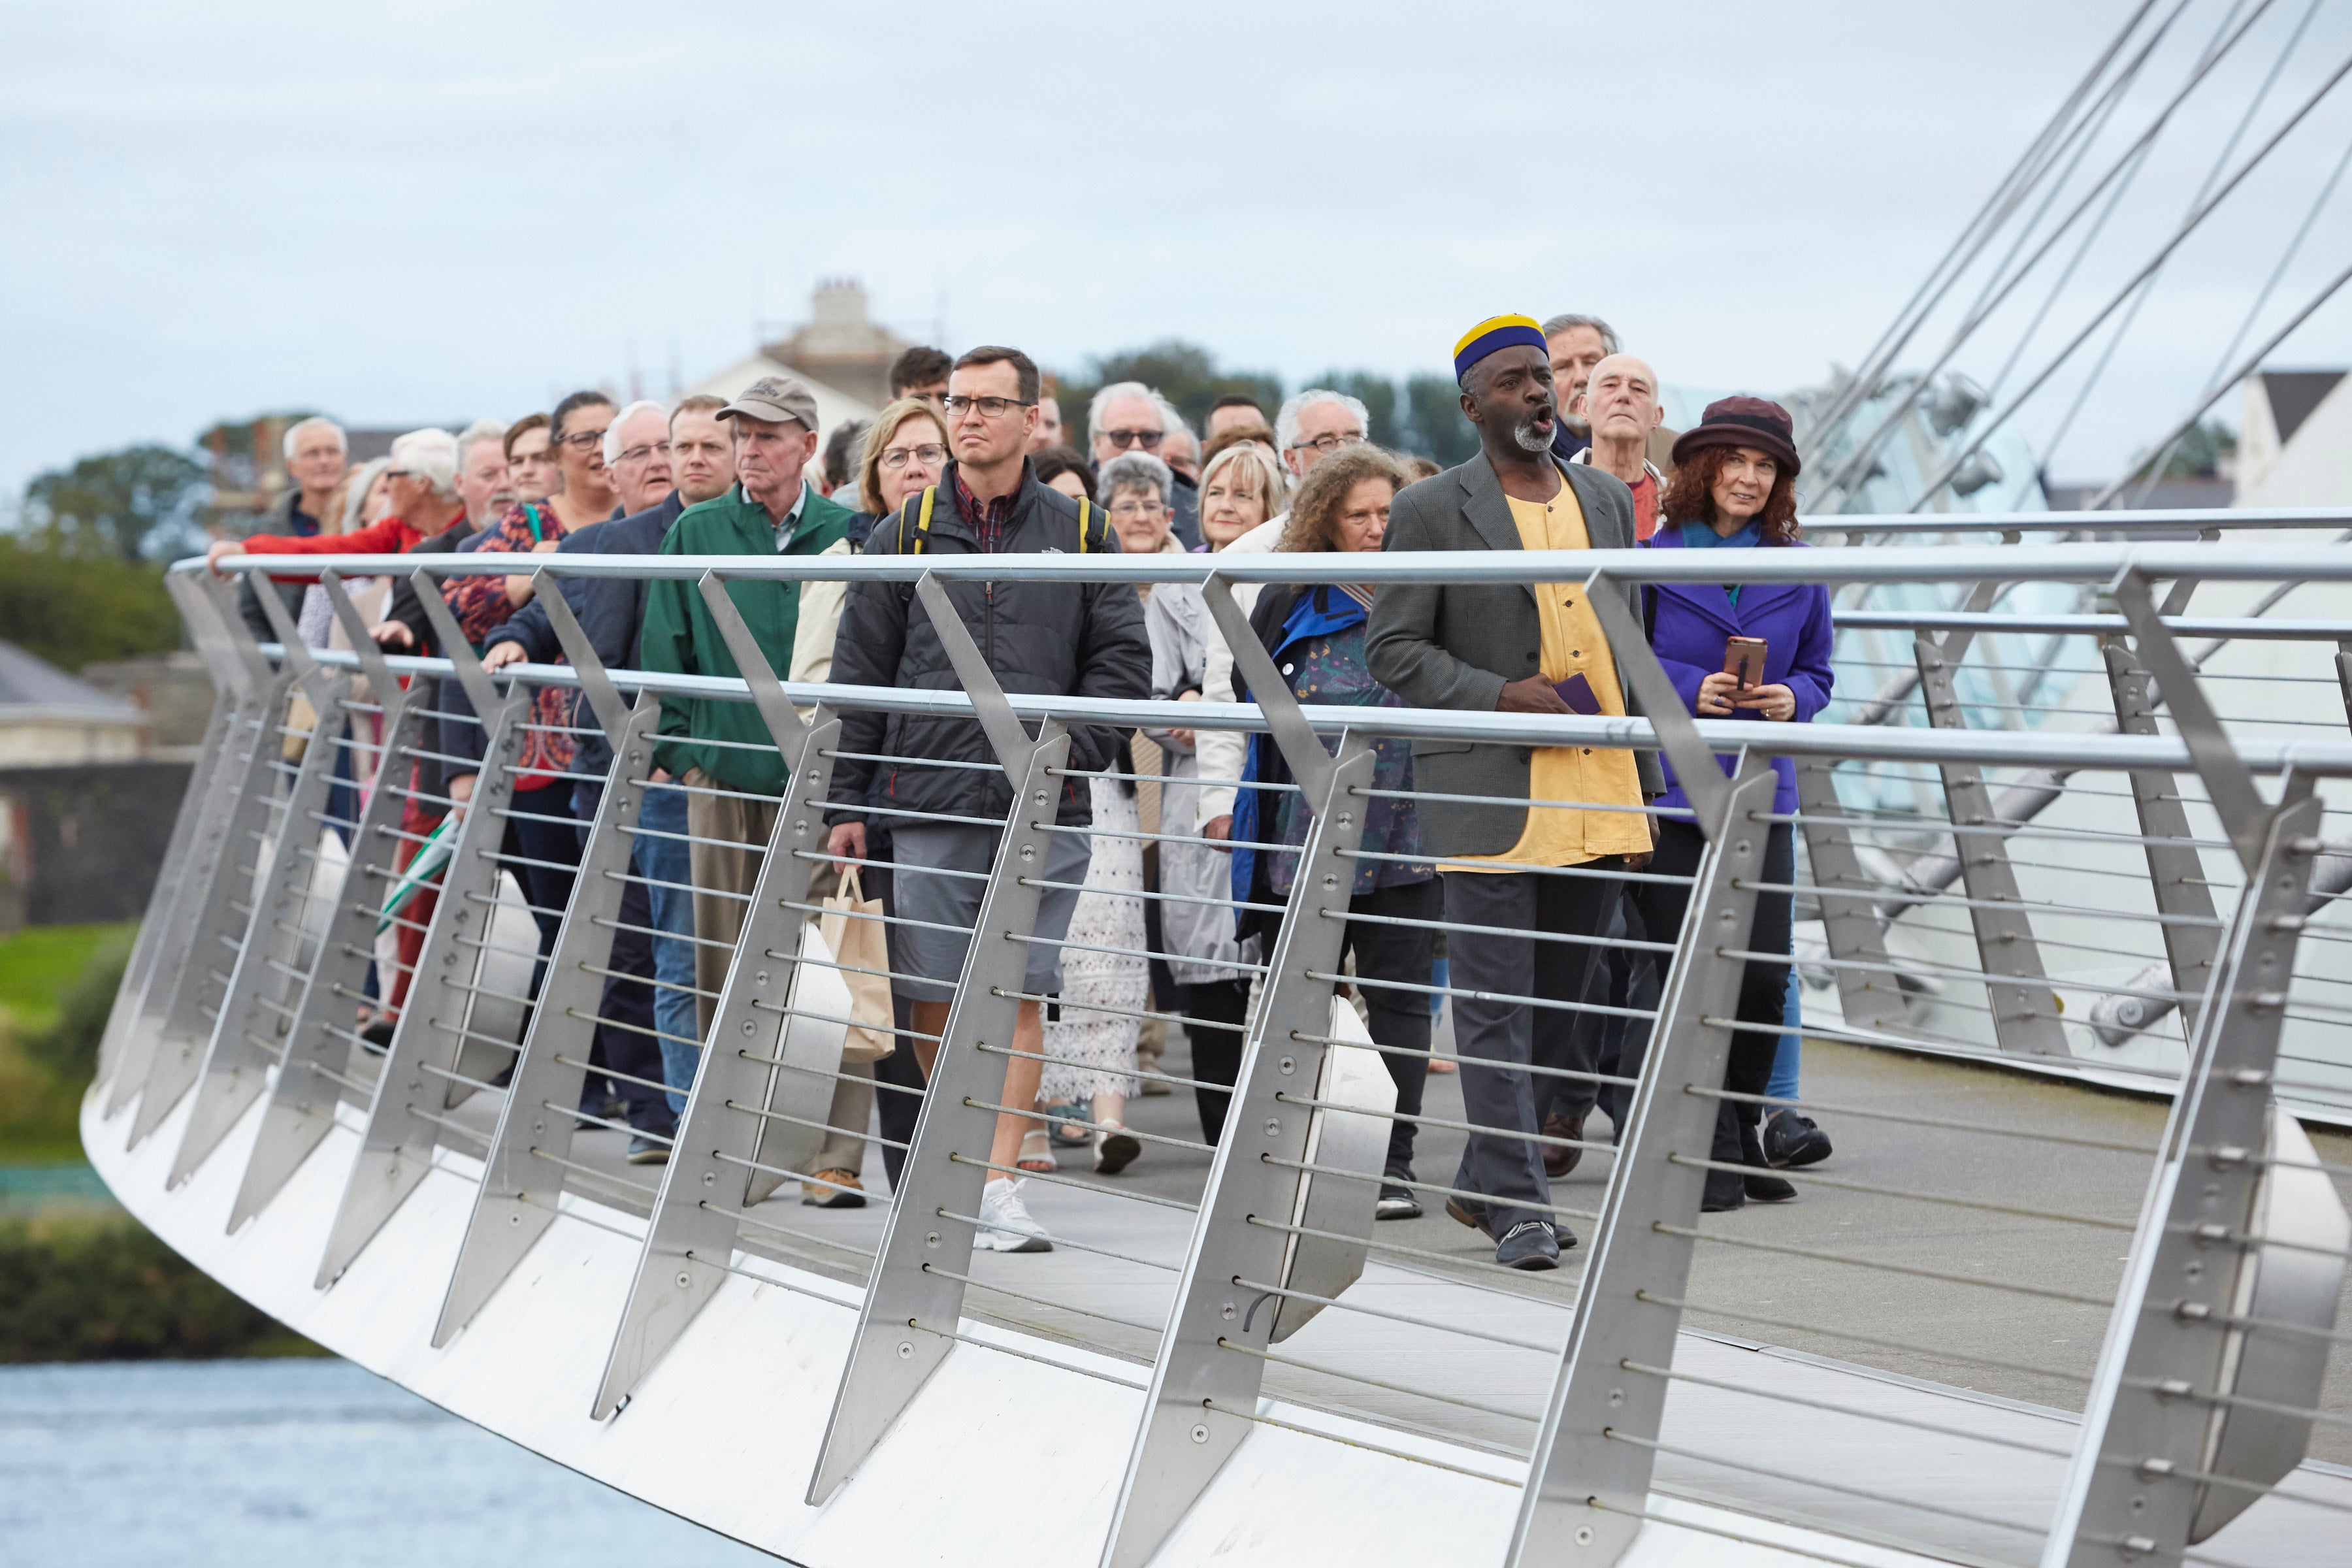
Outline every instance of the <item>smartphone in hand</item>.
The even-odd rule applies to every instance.
[[[1767,639],[1738,636],[1727,637],[1723,669],[1724,673],[1737,676],[1743,689],[1764,684],[1766,657],[1768,647]]]

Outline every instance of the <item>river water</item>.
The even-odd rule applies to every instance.
[[[613,1490],[461,1421],[345,1361],[320,1359],[0,1366],[0,1563],[9,1568],[257,1568],[278,1563],[331,1564],[338,1568],[510,1568],[544,1563],[568,1568],[741,1568],[777,1561]]]

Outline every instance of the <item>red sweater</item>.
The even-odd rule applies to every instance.
[[[247,553],[293,554],[395,554],[404,552],[427,536],[399,517],[388,517],[348,533],[309,536],[253,535],[245,541]],[[315,582],[314,574],[284,575],[271,574],[273,582]]]

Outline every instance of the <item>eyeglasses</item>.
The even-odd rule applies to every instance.
[[[1114,503],[1108,510],[1112,518],[1131,519],[1159,515],[1166,510],[1164,503],[1129,500]]]
[[[387,468],[382,472],[382,477],[386,479],[400,479],[414,477],[411,470],[394,468]]]
[[[553,444],[572,447],[575,450],[585,451],[602,443],[605,431],[602,429],[579,431],[556,439]]]
[[[943,398],[941,405],[950,416],[960,416],[968,411],[976,410],[990,419],[1001,417],[1013,408],[1034,406],[1034,403],[1026,400],[997,396],[984,396],[977,397],[950,395]]]
[[[948,450],[942,446],[932,443],[913,447],[887,448],[881,455],[879,464],[881,468],[894,472],[904,468],[910,459],[929,468],[945,461]]]
[[[1100,437],[1108,441],[1117,450],[1125,451],[1135,447],[1147,451],[1157,451],[1165,437],[1162,430],[1138,430],[1107,429],[1097,432]]]
[[[1289,449],[1296,450],[1311,446],[1321,454],[1328,456],[1344,445],[1362,441],[1366,438],[1361,431],[1344,433],[1329,433],[1309,439],[1294,442]]]
[[[627,449],[620,454],[617,461],[635,464],[644,462],[656,454],[668,456],[672,450],[671,443],[665,440]]]

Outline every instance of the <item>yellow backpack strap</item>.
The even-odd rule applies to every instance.
[[[1087,526],[1089,516],[1089,502],[1081,496],[1077,500],[1079,518],[1078,553],[1087,553],[1088,550]]]
[[[917,539],[912,553],[919,554],[922,552],[929,526],[936,495],[936,487],[927,487],[922,493],[919,510],[916,524]],[[902,505],[898,520],[898,547],[900,553],[908,553],[906,531],[908,508],[913,504],[911,500]]]

